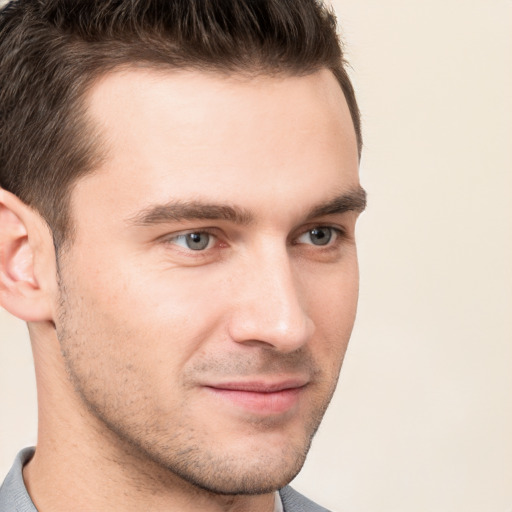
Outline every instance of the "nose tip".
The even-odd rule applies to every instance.
[[[281,352],[292,352],[297,350],[307,343],[314,331],[313,322],[303,315],[289,316],[280,315],[274,308],[271,314],[266,314],[262,311],[270,305],[257,305],[251,307],[245,306],[243,311],[236,312],[230,326],[230,335],[233,340],[239,343],[268,345]]]
[[[281,320],[274,323],[270,318],[267,332],[261,336],[264,342],[271,345],[281,352],[292,352],[297,350],[302,346],[306,344],[311,337],[313,332],[313,322],[304,313],[294,318],[290,316],[286,318],[281,317]]]
[[[300,293],[291,273],[287,266],[278,270],[274,265],[273,272],[265,273],[264,277],[253,272],[251,277],[243,283],[243,292],[232,312],[229,329],[231,338],[238,343],[267,345],[281,352],[293,352],[305,345],[312,336],[315,328],[313,322],[302,303]]]

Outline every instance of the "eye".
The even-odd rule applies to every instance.
[[[335,240],[338,235],[337,230],[331,227],[320,226],[309,230],[301,235],[297,240],[297,243],[309,244],[319,246],[324,246],[328,245],[331,241]]]
[[[214,236],[207,232],[192,232],[188,233],[177,235],[170,239],[170,242],[175,244],[186,249],[194,251],[202,251],[209,248],[214,244],[215,238]]]

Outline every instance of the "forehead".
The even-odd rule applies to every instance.
[[[103,143],[106,154],[99,171],[80,180],[76,188],[82,194],[95,194],[111,203],[115,195],[119,212],[128,215],[149,200],[165,202],[174,199],[204,199],[246,204],[263,196],[293,200],[293,191],[299,194],[329,186],[339,192],[358,184],[357,170],[358,166],[357,143],[349,111],[340,87],[332,73],[324,69],[308,76],[230,76],[192,71],[130,69],[108,74],[95,84],[87,98],[88,114]]]

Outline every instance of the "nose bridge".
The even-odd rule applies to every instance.
[[[288,352],[296,350],[306,343],[313,333],[313,324],[301,300],[301,290],[285,244],[269,243],[261,245],[260,250],[254,252],[245,264],[237,305],[232,317],[231,335],[237,342],[260,342],[272,346],[279,351]]]

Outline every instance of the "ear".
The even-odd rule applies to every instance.
[[[44,242],[43,237],[51,238],[51,234],[40,216],[33,210],[12,194],[0,188],[0,305],[12,314],[25,321],[30,322],[52,321],[52,304],[50,290],[46,289],[40,285],[40,281],[46,282],[46,279],[39,279],[35,270],[36,253],[41,251],[48,242]],[[39,273],[44,272],[44,266],[39,265]],[[47,254],[44,260],[51,261]],[[53,242],[50,248],[53,252]]]

